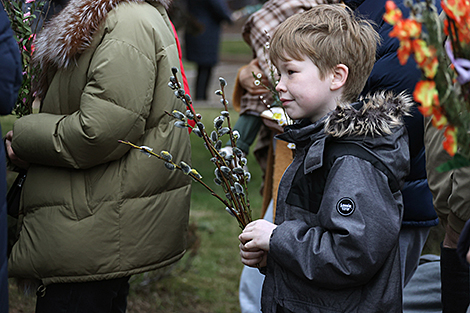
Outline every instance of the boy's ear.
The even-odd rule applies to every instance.
[[[349,68],[346,65],[342,64],[338,64],[334,69],[332,75],[333,73],[333,78],[330,86],[331,90],[336,90],[342,87],[346,83],[348,76],[349,72]]]

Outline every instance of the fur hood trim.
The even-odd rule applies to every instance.
[[[39,35],[36,42],[36,50],[34,56],[34,62],[38,63],[43,67],[49,67],[45,65],[51,65],[57,68],[65,68],[79,55],[89,47],[92,41],[93,35],[97,31],[109,12],[121,3],[132,2],[145,2],[145,0],[70,0],[66,7],[56,16],[50,20]],[[170,5],[172,0],[150,0],[160,3],[167,9]]]
[[[381,136],[391,134],[393,128],[403,125],[403,117],[408,115],[414,103],[409,95],[403,92],[398,95],[388,92],[381,92],[373,95],[369,95],[361,99],[362,106],[356,109],[351,105],[346,105],[338,106],[327,118],[325,122],[325,132],[333,137],[356,136],[363,136],[367,135],[374,136]]]
[[[93,36],[100,26],[105,20],[108,13],[122,3],[154,2],[163,5],[167,10],[171,4],[172,0],[70,0],[64,9],[56,16],[51,19],[40,33],[35,44],[36,49],[33,58],[33,63],[40,66],[40,73],[33,87],[33,90],[39,98],[44,98],[48,86],[47,77],[50,72],[67,67],[77,59],[91,44]]]

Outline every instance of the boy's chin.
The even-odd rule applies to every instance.
[[[288,108],[285,108],[285,112],[288,117],[293,120],[295,120],[302,119],[298,117],[298,114],[294,113],[296,112]]]

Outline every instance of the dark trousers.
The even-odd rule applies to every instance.
[[[48,285],[42,294],[38,292],[36,307],[36,313],[122,313],[126,312],[127,302],[127,298],[129,291],[129,276],[117,279],[79,283],[61,283]]]
[[[291,311],[283,307],[282,307],[278,304],[276,309],[276,313],[295,313]]]
[[[198,70],[196,82],[196,100],[207,100],[207,91],[212,74],[212,70],[213,66],[211,65],[198,65]]]
[[[441,297],[443,313],[465,313],[470,303],[470,288],[469,284],[470,280],[469,273],[469,268],[468,264],[463,264],[458,256],[456,249],[446,248],[441,246],[441,257],[440,261],[441,269]]]

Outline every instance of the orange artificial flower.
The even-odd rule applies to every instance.
[[[432,124],[435,128],[440,129],[441,129],[448,124],[448,120],[447,119],[440,108],[434,108],[433,111]]]
[[[415,59],[416,61],[420,66],[426,63],[426,59],[431,58],[436,56],[436,50],[434,47],[430,46],[427,45],[426,41],[425,41],[421,39],[416,39],[412,41],[412,45],[415,55]]]
[[[397,49],[397,54],[400,64],[403,65],[407,63],[409,57],[413,52],[412,39],[419,38],[422,29],[422,25],[415,20],[407,19],[401,19],[394,25],[393,30],[389,34],[390,37],[396,37],[400,42],[400,46],[398,50]]]
[[[443,147],[447,152],[450,156],[454,156],[457,151],[457,140],[456,136],[457,134],[457,130],[454,126],[450,125],[448,125],[444,133],[445,139],[443,143]]]
[[[403,19],[399,21],[394,25],[393,29],[389,34],[390,37],[395,37],[399,39],[400,41],[405,40],[413,39],[417,38],[421,35],[422,27],[421,23],[417,22],[416,20],[408,19]]]
[[[397,56],[401,65],[405,65],[407,62],[412,52],[412,48],[411,41],[409,40],[403,40],[405,41],[400,41],[400,45],[397,51]]]
[[[383,16],[384,21],[388,23],[388,24],[395,25],[398,21],[402,19],[402,13],[400,9],[398,9],[394,1],[386,1],[386,2],[385,6],[386,12]]]
[[[435,76],[436,75],[439,63],[437,56],[426,60],[426,63],[422,65],[422,69],[426,78],[431,79],[433,79]]]
[[[438,107],[439,105],[438,91],[437,91],[435,82],[430,80],[422,80],[417,83],[413,93],[413,97],[415,101],[421,104],[419,108],[420,112],[425,116],[429,116],[433,114],[433,107]]]
[[[435,48],[427,45],[425,41],[421,39],[416,39],[412,41],[412,49],[414,52],[414,57],[419,66],[423,71],[425,76],[429,79],[433,79],[437,72],[438,65],[438,61]]]
[[[449,36],[449,30],[451,30],[453,38],[459,38],[460,42],[470,43],[470,0],[447,0],[441,2],[441,5],[446,14],[447,17],[444,22],[444,33]],[[449,26],[449,19],[453,21],[456,25],[456,29],[452,27],[451,29]],[[455,33],[457,29],[457,35]]]
[[[470,2],[467,0],[442,0],[441,5],[447,16],[453,20],[458,24],[462,24],[466,16],[467,18],[470,14]]]

